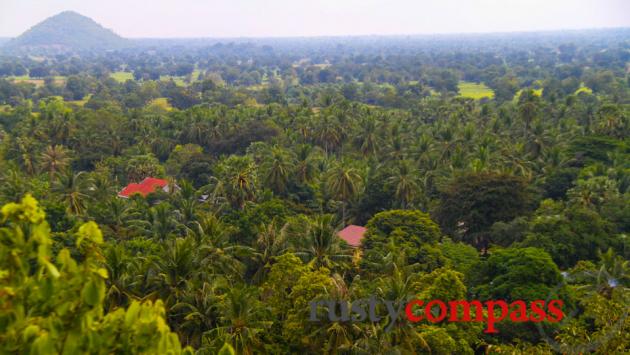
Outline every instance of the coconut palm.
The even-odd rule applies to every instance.
[[[318,159],[318,154],[321,154],[321,150],[319,148],[315,149],[313,146],[306,144],[302,144],[297,147],[295,166],[294,173],[297,181],[303,184],[311,182],[315,176],[316,170],[316,162]]]
[[[400,206],[404,209],[413,201],[420,191],[419,181],[420,181],[418,170],[412,167],[411,163],[408,161],[400,161],[397,165],[396,169],[391,176],[387,179],[387,183],[394,189],[396,199],[400,202]]]
[[[256,241],[254,256],[257,267],[257,269],[253,277],[254,282],[259,283],[263,281],[268,272],[275,257],[280,255],[286,251],[287,245],[287,224],[283,225],[279,225],[278,221],[275,219],[269,223],[260,225],[258,229],[258,237]]]
[[[70,171],[60,175],[58,180],[53,185],[53,192],[59,195],[60,200],[66,204],[66,209],[68,213],[77,216],[83,215],[85,212],[87,207],[87,203],[90,199],[89,192],[91,183],[84,171],[76,173]]]
[[[252,255],[253,251],[251,248],[230,242],[230,236],[235,230],[222,222],[213,214],[205,214],[192,223],[187,229],[187,235],[195,240],[195,248],[198,249],[200,262],[203,266],[208,275],[223,275],[231,279],[241,279],[244,272],[244,264],[237,257],[244,258]]]
[[[295,165],[294,158],[290,152],[280,147],[276,146],[270,149],[270,151],[263,163],[261,167],[264,172],[264,177],[266,185],[270,187],[276,194],[282,194],[286,192],[287,187],[292,171],[292,169]]]
[[[206,336],[216,341],[219,341],[221,345],[225,341],[231,344],[238,354],[250,355],[256,353],[260,348],[262,344],[261,333],[273,323],[264,319],[264,309],[260,302],[255,288],[244,286],[233,286],[228,289],[226,293],[222,296],[222,301],[219,305],[220,321],[221,325],[206,333]]]
[[[294,230],[301,230],[302,241],[296,254],[304,257],[309,264],[315,267],[325,267],[331,269],[335,269],[352,260],[352,253],[346,246],[342,245],[341,240],[337,235],[337,230],[334,224],[332,215],[318,215],[318,216],[301,221],[298,226],[293,226]]]
[[[40,165],[41,169],[48,172],[51,182],[56,173],[62,171],[66,169],[70,161],[69,154],[68,150],[62,145],[57,145],[53,146],[47,146],[45,150],[40,157]]]
[[[357,196],[360,190],[362,181],[362,177],[357,169],[346,165],[340,162],[328,171],[326,183],[327,182],[328,193],[335,199],[342,202],[342,223],[345,224],[346,218],[346,205],[348,201]]]
[[[255,198],[257,187],[257,173],[255,165],[251,158],[247,157],[243,157],[231,156],[220,164],[221,173],[220,174],[220,179],[223,184],[227,197],[230,201],[233,207],[242,209],[247,201],[251,201]]]

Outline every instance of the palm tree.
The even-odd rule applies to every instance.
[[[173,318],[177,319],[178,332],[184,339],[187,344],[199,349],[202,345],[203,334],[217,326],[219,320],[220,288],[225,287],[223,279],[216,279],[211,282],[203,282],[200,287],[195,287],[188,290],[182,295],[181,300],[170,309]]]
[[[281,194],[285,192],[290,178],[292,168],[295,164],[294,160],[291,154],[283,148],[276,146],[271,149],[270,153],[262,164],[261,168],[265,171],[264,176],[266,184],[271,187],[274,193]]]
[[[341,244],[341,240],[337,235],[337,230],[334,225],[332,215],[318,215],[316,217],[304,220],[297,226],[292,226],[293,233],[298,233],[302,235],[301,244],[298,248],[299,252],[295,254],[305,257],[310,265],[318,268],[323,267],[330,269],[334,269],[352,260],[352,252]]]
[[[127,223],[131,216],[131,207],[126,199],[122,199],[117,197],[110,197],[104,204],[103,213],[99,219],[99,223],[110,227],[113,235],[117,238],[122,239],[127,235]]]
[[[287,241],[287,223],[283,226],[279,226],[277,220],[273,219],[271,223],[259,225],[258,232],[258,237],[255,246],[255,257],[257,269],[253,277],[254,282],[259,283],[263,281],[268,272],[275,257],[280,255],[286,251]]]
[[[304,184],[310,182],[314,178],[316,170],[315,164],[318,157],[316,154],[321,154],[321,149],[316,150],[310,145],[306,144],[302,144],[297,147],[297,151],[294,171],[297,181]]]
[[[133,290],[134,276],[137,270],[137,259],[128,255],[123,244],[117,244],[106,249],[104,253],[105,262],[104,264],[108,272],[108,289],[106,293],[108,302],[109,309],[114,309],[121,306],[125,306],[129,300],[135,297]]]
[[[173,201],[176,208],[176,213],[178,217],[178,221],[183,225],[187,226],[197,219],[196,213],[199,203],[199,199],[195,190],[192,184],[185,180],[179,182],[178,189],[171,189],[171,191],[176,190]]]
[[[242,209],[247,201],[253,200],[255,196],[257,187],[257,177],[256,168],[253,161],[247,157],[243,157],[231,156],[220,164],[221,171],[221,180],[224,184],[224,187],[228,198],[231,202],[233,207]]]
[[[59,176],[61,177],[53,184],[53,191],[60,195],[60,200],[66,204],[67,212],[74,215],[79,216],[84,214],[87,207],[87,202],[90,198],[88,193],[90,182],[83,171],[76,173],[70,171]]]
[[[20,158],[19,160],[22,166],[27,173],[27,174],[32,175],[35,171],[35,160],[36,156],[35,151],[35,143],[33,139],[29,137],[17,137],[16,140],[17,147],[16,148],[17,152]]]
[[[318,142],[323,146],[326,154],[338,147],[342,142],[343,137],[343,133],[341,125],[333,118],[328,116],[324,116],[326,117],[321,118],[318,125],[316,134]]]
[[[362,121],[360,125],[361,131],[357,138],[360,145],[360,149],[363,155],[366,156],[376,154],[378,147],[379,141],[377,133],[377,127],[376,120],[372,117],[368,117]]]
[[[68,154],[68,150],[64,146],[60,145],[56,145],[52,146],[47,146],[45,151],[41,154],[40,161],[41,168],[49,173],[50,179],[52,181],[55,174],[59,171],[63,171],[68,165],[70,161]]]
[[[604,252],[598,251],[598,255],[600,259],[599,268],[593,271],[586,272],[586,279],[588,283],[580,288],[589,292],[596,292],[610,299],[613,295],[613,290],[618,289],[628,291],[630,290],[630,262],[617,254],[611,248]]]
[[[31,191],[31,185],[30,180],[25,178],[20,172],[20,169],[10,168],[2,172],[0,176],[0,191],[2,196],[5,200],[12,201],[16,201],[18,200],[27,193]]]
[[[418,182],[420,181],[418,170],[412,167],[408,160],[398,162],[394,175],[388,178],[387,183],[395,189],[395,195],[400,204],[404,210],[420,191],[420,189]]]
[[[193,238],[178,238],[166,242],[160,245],[160,249],[157,256],[151,264],[151,272],[149,276],[149,281],[154,290],[165,300],[167,307],[173,306],[182,296],[187,287],[187,282],[195,278],[201,271],[198,255]]]
[[[222,222],[213,214],[207,214],[202,216],[196,221],[192,222],[191,226],[187,230],[187,235],[195,240],[195,248],[198,249],[200,262],[208,275],[222,275],[231,279],[241,279],[245,268],[242,262],[236,257],[244,257],[254,254],[251,248],[230,242],[230,235],[235,231]]]
[[[359,192],[362,180],[362,178],[357,169],[347,166],[342,163],[338,163],[328,172],[327,183],[328,191],[333,198],[342,202],[342,223],[345,224],[346,218],[346,205],[349,200],[355,197]]]
[[[522,119],[524,123],[524,136],[526,139],[529,133],[529,128],[531,123],[536,117],[538,113],[539,107],[539,99],[532,89],[528,90],[523,90],[519,98],[519,112]]]
[[[148,237],[154,238],[160,241],[164,241],[169,237],[179,231],[183,231],[184,227],[177,219],[170,205],[166,201],[151,207],[147,204],[139,204],[134,210],[133,215],[128,222],[130,227],[137,232]],[[136,198],[142,199],[140,196]]]
[[[220,342],[219,346],[225,341],[231,344],[238,354],[250,355],[255,353],[259,349],[262,344],[260,333],[271,325],[272,322],[263,320],[262,313],[264,309],[260,303],[257,296],[256,289],[252,287],[242,286],[228,288],[230,289],[223,295],[223,299],[219,306],[220,317],[222,325],[208,332],[206,336]]]

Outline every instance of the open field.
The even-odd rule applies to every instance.
[[[478,83],[468,82],[463,81],[458,84],[459,92],[459,96],[462,97],[475,99],[477,100],[485,98],[489,98],[490,99],[494,97],[494,91],[482,83]]]
[[[125,82],[128,80],[134,80],[133,73],[129,72],[118,71],[110,74],[110,77],[119,82]]]
[[[163,75],[161,76],[160,77],[160,81],[166,81],[173,80],[177,86],[185,86],[188,84],[184,81],[185,77],[175,76],[167,75]]]
[[[151,101],[148,105],[150,107],[158,107],[167,111],[169,111],[173,110],[173,107],[169,103],[167,98],[161,97],[163,98],[157,98]]]
[[[29,83],[33,84],[38,87],[45,85],[45,80],[42,78],[32,78],[26,74],[22,76],[16,76],[8,77],[8,79],[16,83]],[[55,85],[65,85],[66,77],[62,76],[54,76],[53,79]]]

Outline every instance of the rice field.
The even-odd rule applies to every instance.
[[[469,98],[477,100],[485,98],[492,99],[494,96],[494,91],[482,83],[476,83],[463,81],[458,83],[459,95],[461,97]]]

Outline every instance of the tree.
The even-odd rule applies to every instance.
[[[349,200],[357,196],[361,187],[362,178],[357,169],[347,166],[340,162],[338,163],[328,172],[326,181],[328,190],[332,197],[342,202],[342,223],[346,223],[346,205]]]
[[[291,154],[287,151],[279,147],[273,147],[264,161],[261,166],[263,172],[266,185],[270,187],[276,194],[282,194],[286,192],[292,170],[295,165],[295,162]]]
[[[619,245],[614,236],[613,226],[594,211],[578,206],[563,207],[561,203],[545,200],[541,204],[529,226],[525,239],[516,245],[531,247],[537,247],[549,253],[557,264],[563,268],[573,267],[579,260],[597,260],[597,252]]]
[[[87,206],[87,202],[90,198],[89,193],[89,189],[90,181],[85,174],[85,172],[74,173],[69,171],[59,176],[61,177],[54,183],[52,190],[59,195],[61,201],[65,203],[68,213],[74,215],[79,216],[85,213]]]
[[[471,244],[481,249],[487,248],[489,241],[489,229],[495,222],[504,221],[509,221],[520,215],[527,213],[532,202],[532,196],[528,189],[526,181],[519,177],[508,175],[482,172],[465,174],[452,180],[442,192],[442,197],[436,212],[436,216],[442,228],[447,234]]]
[[[20,202],[7,204],[2,209],[0,260],[0,268],[3,272],[0,282],[0,291],[3,295],[0,310],[0,351],[8,353],[36,353],[40,354],[120,352],[129,353],[155,353],[192,354],[192,348],[182,349],[177,335],[171,332],[165,320],[165,311],[161,301],[133,302],[127,309],[119,308],[112,312],[104,313],[105,282],[109,275],[107,270],[103,268],[100,247],[103,242],[101,231],[93,221],[81,225],[75,235],[75,247],[81,256],[81,261],[74,260],[67,248],[62,248],[52,262],[50,249],[53,244],[45,218],[45,214],[30,195],[26,195]]]
[[[521,91],[519,98],[518,104],[519,108],[519,113],[524,123],[524,137],[527,138],[530,130],[530,126],[534,119],[537,117],[540,103],[539,104],[540,99],[538,95],[531,89]]]
[[[418,183],[420,179],[417,170],[411,167],[410,161],[402,161],[398,163],[397,168],[392,176],[387,180],[388,184],[394,188],[396,198],[399,202],[402,209],[405,209],[414,199],[420,191],[420,187]]]
[[[446,261],[437,247],[437,243],[441,238],[441,233],[437,224],[431,220],[428,214],[415,210],[391,210],[376,214],[366,225],[367,230],[361,243],[361,248],[364,254],[360,264],[363,270],[379,271],[386,255],[400,251],[404,253],[410,264],[424,264],[425,268],[430,269],[444,265]]]
[[[510,248],[493,250],[490,256],[476,267],[473,278],[475,287],[473,292],[481,299],[503,299],[509,302],[516,300],[534,301],[548,298],[555,292],[559,292],[555,288],[561,283],[562,277],[558,268],[549,254],[538,248],[527,247],[529,248]]]
[[[243,209],[247,201],[251,201],[255,198],[258,186],[258,178],[257,169],[253,161],[249,156],[241,157],[232,155],[218,164],[217,170],[220,179],[224,184],[225,191],[229,200],[234,208]]]
[[[57,172],[65,170],[68,165],[70,161],[70,157],[68,155],[68,150],[64,146],[58,145],[53,146],[47,146],[45,151],[41,154],[40,162],[41,168],[49,173],[51,182],[53,179],[53,177]]]
[[[229,343],[235,350],[239,354],[243,354],[248,355],[253,354],[262,347],[262,342],[259,334],[272,324],[270,321],[265,321],[263,317],[263,311],[254,288],[241,286],[242,287],[232,287],[226,292],[219,308],[221,315],[221,325],[206,334],[209,336],[216,336],[217,341]]]

